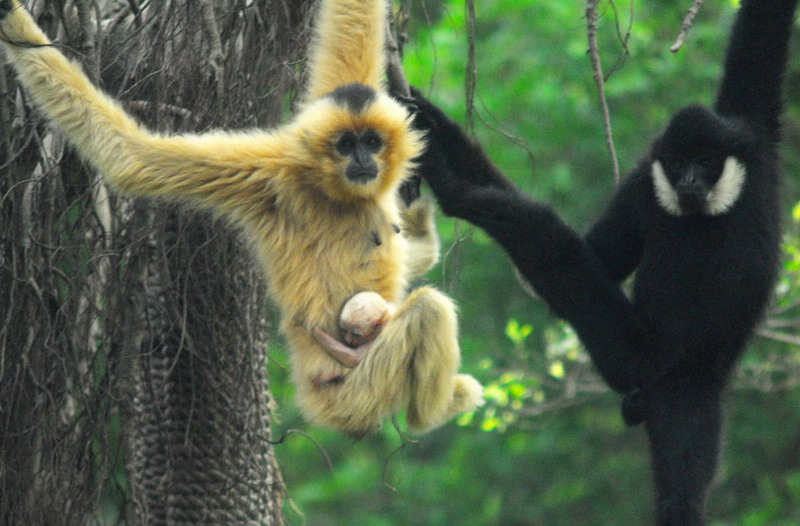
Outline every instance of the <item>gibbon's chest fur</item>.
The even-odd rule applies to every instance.
[[[634,299],[650,327],[668,334],[676,345],[702,349],[712,345],[741,345],[771,294],[773,279],[777,269],[780,238],[780,213],[777,204],[778,184],[760,172],[750,174],[750,183],[745,186],[742,197],[729,212],[716,216],[676,217],[668,214],[656,204],[652,182],[643,177],[643,199],[639,212],[645,235],[645,249],[634,280]],[[743,232],[747,243],[741,242]]]
[[[347,204],[330,200],[316,189],[300,188],[285,200],[277,198],[264,209],[263,220],[250,225],[249,232],[255,239],[259,255],[267,273],[268,287],[282,309],[285,330],[288,325],[319,326],[332,332],[337,331],[340,309],[349,298],[360,291],[375,291],[391,303],[400,300],[406,284],[405,256],[407,240],[396,231],[401,219],[393,196]]]

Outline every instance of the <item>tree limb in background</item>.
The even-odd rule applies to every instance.
[[[222,48],[221,38],[214,12],[214,7],[210,0],[203,0],[200,4],[203,23],[203,27],[211,47],[209,55],[210,65],[214,73],[217,96],[217,103],[220,104],[224,99],[225,90],[224,73],[224,54]]]
[[[605,85],[597,40],[597,20],[598,16],[597,11],[599,0],[587,0],[586,16],[587,20],[587,29],[589,44],[589,52],[595,80],[598,87],[600,101],[603,113],[605,132],[608,147],[611,157],[613,166],[615,183],[620,180],[620,173],[618,161],[614,145],[613,134],[611,126],[609,109],[605,93]]]
[[[409,15],[408,3],[404,2],[401,6],[399,14],[400,20],[396,23],[391,8],[388,13],[389,24],[387,24],[385,45],[387,57],[386,64],[389,93],[393,96],[403,100],[411,97],[410,88],[402,66],[402,49],[398,42],[405,42],[404,28],[406,27]],[[401,184],[398,191],[404,203],[408,206],[421,195],[421,175],[416,173]],[[395,37],[395,31],[397,27],[401,28],[399,34]]]
[[[465,84],[466,106],[466,121],[468,133],[474,133],[474,100],[477,82],[476,45],[476,26],[475,22],[476,18],[475,13],[474,0],[466,0],[468,49],[468,59],[467,63]]]
[[[673,53],[677,53],[683,45],[690,29],[692,27],[694,19],[698,12],[704,0],[694,0],[692,5],[687,12],[682,23],[681,28],[675,43],[671,46],[670,51]]]
[[[395,28],[397,25],[390,9],[388,16],[389,16],[389,23],[386,27],[386,40],[385,44],[386,48],[387,59],[386,63],[389,91],[393,96],[401,98],[410,98],[410,93],[409,84],[405,76],[402,64],[402,50],[397,41],[404,42],[403,36],[395,37]],[[405,27],[405,20],[401,20],[400,27]],[[405,13],[401,12],[402,17],[409,16]]]

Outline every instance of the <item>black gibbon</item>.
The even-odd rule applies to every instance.
[[[231,218],[249,236],[266,271],[270,292],[282,311],[281,327],[290,347],[298,405],[309,420],[359,436],[376,429],[386,417],[406,407],[408,428],[419,433],[440,425],[458,413],[472,409],[482,402],[482,388],[472,376],[457,374],[460,362],[455,307],[450,299],[431,287],[422,287],[407,295],[407,281],[437,261],[438,240],[431,221],[432,207],[423,201],[401,209],[396,192],[423,148],[421,133],[410,128],[409,112],[383,90],[385,19],[388,7],[384,0],[322,0],[309,67],[309,84],[302,109],[290,123],[271,131],[213,132],[197,135],[163,136],[149,132],[127,115],[120,105],[95,88],[82,72],[54,47],[17,0],[0,0],[0,29],[6,54],[33,100],[87,160],[120,190],[138,195],[176,198]],[[339,312],[349,297],[370,289],[398,306],[397,313],[376,338],[364,359],[354,368],[341,365],[323,349],[311,333],[318,329],[332,333],[337,329]]]
[[[677,113],[638,166],[621,183],[605,212],[582,239],[549,206],[532,200],[515,188],[453,121],[415,91],[418,126],[429,131],[430,146],[421,159],[421,169],[446,214],[463,218],[486,230],[509,255],[518,270],[555,313],[572,324],[608,385],[627,396],[623,401],[623,415],[632,425],[644,420],[649,437],[657,498],[657,523],[661,526],[702,526],[706,496],[717,466],[722,422],[721,399],[727,381],[765,309],[777,276],[781,240],[778,151],[783,79],[797,0],[743,0],[732,31],[723,77],[713,109],[692,104]],[[620,291],[619,283],[636,270],[631,300]]]

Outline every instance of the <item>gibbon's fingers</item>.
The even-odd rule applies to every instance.
[[[125,112],[120,105],[96,88],[80,69],[53,47],[26,10],[13,3],[14,9],[0,21],[0,29],[7,40],[45,47],[26,47],[3,42],[3,47],[18,73],[19,80],[46,115],[96,168],[121,189],[138,194],[182,197],[223,208],[228,212],[256,205],[251,201],[257,197],[263,203],[275,185],[264,184],[264,180],[276,172],[283,163],[293,162],[278,145],[282,137],[265,132],[250,134],[211,133],[197,136],[164,137],[150,133]]]
[[[385,59],[384,54],[385,30],[386,18],[388,14],[385,0],[347,0],[335,2],[321,2],[316,31],[308,68],[309,74],[308,85],[305,101],[310,103],[340,86],[356,82],[365,85],[382,92],[382,81]]]
[[[451,176],[458,179],[461,184],[504,188],[507,189],[515,187],[494,165],[485,154],[480,146],[466,135],[460,126],[437,107],[425,98],[415,87],[412,92],[418,109],[415,120],[415,124],[428,131],[430,143],[435,143],[438,148],[437,154],[443,157]],[[429,149],[433,148],[430,144]]]

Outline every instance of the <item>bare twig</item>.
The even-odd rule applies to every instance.
[[[603,113],[605,132],[608,147],[611,157],[613,166],[615,183],[619,181],[620,177],[619,165],[614,145],[613,134],[611,126],[609,109],[605,93],[605,85],[598,45],[597,40],[597,20],[598,16],[597,11],[599,0],[587,0],[586,16],[587,20],[587,29],[589,44],[589,52],[595,80],[598,87],[600,101]]]
[[[622,27],[620,25],[620,13],[614,0],[608,0],[614,12],[615,24],[618,39],[622,48],[622,52],[616,62],[605,76],[604,79],[606,81],[617,71],[622,68],[626,60],[630,55],[629,42],[631,35],[634,18],[634,2],[630,2],[628,21],[627,27],[623,33]]]
[[[694,0],[692,5],[687,12],[683,20],[679,34],[675,42],[669,50],[673,53],[677,53],[683,45],[690,29],[692,27],[693,21],[699,10],[704,0]]]
[[[791,344],[794,345],[800,345],[800,336],[795,335],[780,331],[769,329],[763,327],[757,330],[757,335],[773,340]]]
[[[474,132],[474,101],[477,82],[476,43],[476,22],[474,0],[466,0],[468,40],[468,56],[465,85],[466,105],[466,119],[467,127],[470,132]]]

